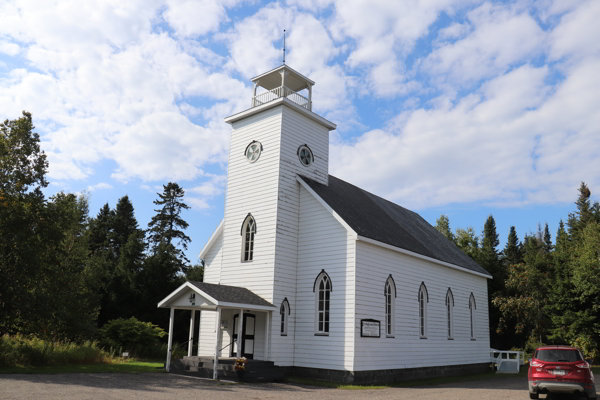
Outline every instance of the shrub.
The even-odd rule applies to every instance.
[[[0,338],[0,367],[8,367],[21,365],[28,366],[59,365],[70,364],[96,363],[105,361],[108,356],[103,350],[98,347],[96,342],[87,341],[82,344],[76,344],[71,342],[47,341],[35,337],[29,338],[19,335],[11,336],[5,335]]]
[[[134,317],[126,320],[122,318],[109,321],[100,329],[101,344],[105,349],[112,348],[113,350],[126,351],[139,356],[144,356],[155,349],[160,347],[159,340],[167,334],[162,328],[149,322],[144,322],[140,321]]]

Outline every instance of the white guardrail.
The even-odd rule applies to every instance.
[[[311,103],[307,98],[292,90],[284,86],[281,86],[265,92],[264,92],[253,97],[252,107],[256,107],[266,103],[277,99],[283,97],[288,99],[304,108],[308,110],[312,110]]]
[[[497,373],[518,373],[521,365],[524,365],[525,361],[523,351],[507,351],[492,349],[490,349],[490,362],[494,363],[496,367]]]

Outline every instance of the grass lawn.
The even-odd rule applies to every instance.
[[[0,374],[47,374],[70,373],[158,373],[165,372],[163,368],[163,362],[133,360],[127,361],[119,361],[108,363],[86,364],[77,364],[57,366],[46,366],[38,367],[24,366],[0,368]]]

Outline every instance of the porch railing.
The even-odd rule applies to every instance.
[[[257,95],[253,97],[252,102],[252,107],[256,107],[269,102],[283,97],[308,110],[312,109],[312,103],[309,99],[290,89],[284,86],[281,86]]]
[[[490,361],[495,364],[497,372],[519,372],[520,366],[524,365],[525,360],[523,351],[505,351],[493,349],[490,349]],[[511,366],[507,368],[502,368],[502,364],[511,364]]]

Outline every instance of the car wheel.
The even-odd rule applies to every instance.
[[[539,394],[537,393],[529,393],[530,400],[531,399],[539,399]]]

